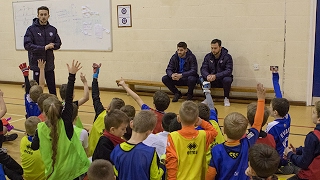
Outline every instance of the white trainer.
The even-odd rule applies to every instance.
[[[229,99],[226,97],[225,96],[224,102],[224,106],[229,107],[230,105]]]
[[[202,89],[203,87],[203,92],[206,93],[211,93],[210,89],[211,87],[211,83],[207,81],[204,81],[203,84]]]

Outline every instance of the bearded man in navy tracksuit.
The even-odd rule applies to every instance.
[[[166,71],[166,75],[162,77],[162,81],[174,95],[172,102],[177,102],[182,96],[181,91],[180,91],[175,87],[178,86],[188,86],[187,99],[187,100],[191,100],[193,97],[193,91],[195,87],[199,77],[197,73],[198,67],[197,61],[195,56],[191,51],[191,50],[187,48],[187,44],[184,42],[179,42],[177,45],[177,49],[176,53],[172,56],[167,67]]]
[[[54,55],[53,50],[60,49],[61,41],[56,28],[49,24],[48,20],[50,16],[49,14],[49,10],[46,6],[42,6],[38,8],[38,18],[33,18],[33,25],[29,26],[24,37],[24,47],[28,52],[29,62],[30,68],[33,72],[33,79],[39,83],[39,71],[37,59],[42,59],[46,62],[45,69],[45,77],[48,88],[50,93],[56,95],[55,75],[54,70],[55,66],[54,65]]]
[[[233,69],[233,60],[231,55],[229,54],[227,49],[221,46],[221,40],[217,39],[215,39],[211,41],[211,52],[206,55],[203,62],[200,70],[201,72],[201,76],[202,76],[204,80],[208,81],[211,83],[211,87],[223,87],[224,91],[224,106],[230,106],[229,97],[232,81],[233,83],[233,77],[232,73]]]

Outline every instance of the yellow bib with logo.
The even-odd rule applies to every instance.
[[[20,145],[20,149],[21,165],[23,169],[24,173],[23,175],[24,179],[29,180],[45,180],[45,169],[44,164],[41,158],[40,150],[37,150],[35,151],[31,149],[31,143],[28,139],[28,136],[24,136],[21,140]]]
[[[174,132],[170,133],[170,135],[173,141],[178,159],[178,165],[177,180],[184,180],[205,179],[206,171],[206,134],[204,130],[200,130],[197,132],[199,132],[197,136],[192,139],[188,139],[184,137],[177,132]]]
[[[218,133],[216,137],[215,138],[215,139],[210,145],[207,151],[206,158],[207,164],[206,164],[208,168],[208,165],[212,157],[211,152],[211,150],[215,145],[224,143],[225,141],[224,137],[222,133],[218,123],[214,120],[209,120],[209,121],[211,124],[215,129]]]
[[[99,115],[93,124],[91,131],[90,131],[88,140],[89,142],[89,156],[92,156],[96,147],[97,143],[98,143],[99,139],[103,133],[103,131],[105,128],[104,119],[107,113],[107,112],[105,109],[103,112],[99,114]]]

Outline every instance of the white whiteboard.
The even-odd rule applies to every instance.
[[[77,50],[100,51],[112,51],[111,19],[111,7],[110,0],[47,0],[45,1],[23,1],[13,2],[14,24],[16,47],[17,50],[24,50],[23,42],[25,33],[27,29],[33,22],[33,18],[37,17],[37,8],[41,6],[48,6],[50,17],[48,21],[52,25],[57,28],[60,37],[62,42],[61,50]]]

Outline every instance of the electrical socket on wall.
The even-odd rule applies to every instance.
[[[255,64],[254,63],[253,68],[255,71],[259,70],[259,64]]]

